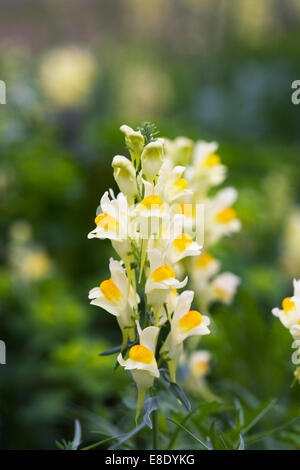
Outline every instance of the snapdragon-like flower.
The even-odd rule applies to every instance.
[[[148,304],[154,307],[158,307],[164,304],[168,296],[172,290],[184,287],[187,283],[188,278],[187,277],[181,282],[176,279],[175,272],[171,265],[164,264],[164,262],[161,251],[157,249],[151,249],[148,253],[150,264],[150,269],[149,276],[146,282],[145,288],[145,292],[147,295]]]
[[[210,285],[211,301],[215,300],[219,300],[226,304],[230,304],[237,290],[237,288],[240,283],[240,278],[234,274],[229,272],[225,272],[220,274],[214,278]]]
[[[129,351],[129,357],[125,360],[120,352],[118,357],[118,361],[126,370],[130,370],[137,386],[138,392],[138,400],[136,414],[136,421],[138,417],[143,403],[145,394],[148,389],[152,387],[155,378],[158,378],[160,375],[155,357],[155,352],[158,334],[159,334],[159,328],[154,326],[147,327],[143,331],[137,321],[137,326],[139,338],[139,343],[131,347]]]
[[[125,270],[122,265],[122,263],[111,258],[109,266],[111,278],[101,282],[99,286],[90,290],[89,295],[90,303],[102,308],[116,317],[122,333],[123,341],[122,349],[126,346],[128,338],[133,341],[135,337],[135,321],[137,317],[137,305],[139,301],[139,297],[134,291],[131,285],[128,288],[128,281]]]
[[[220,261],[215,258],[208,252],[203,252],[197,257],[193,259],[193,265],[192,274],[194,282],[197,283],[202,284],[210,279],[215,275],[216,275],[220,268]]]
[[[202,247],[198,243],[193,241],[192,237],[188,234],[184,233],[180,233],[171,241],[168,247],[167,257],[169,258],[171,263],[174,264],[187,257],[191,256],[195,256],[199,255]]]
[[[194,259],[192,271],[192,279],[201,308],[207,310],[212,303],[219,301],[229,305],[233,300],[240,282],[240,278],[234,274],[229,272],[224,272],[217,275],[217,274],[220,269],[220,262],[213,257],[210,253],[206,252],[201,254],[200,256]]]
[[[191,355],[189,359],[189,368],[191,376],[196,380],[200,379],[204,377],[209,373],[210,369],[210,364],[211,354],[207,351],[194,351]]]
[[[205,233],[206,245],[214,244],[222,237],[231,233],[239,231],[241,225],[236,212],[232,207],[237,198],[237,192],[234,188],[230,187],[218,192],[215,197],[206,201],[205,210]]]
[[[96,228],[94,229],[88,234],[88,238],[110,239],[116,251],[121,257],[125,257],[131,249],[129,241],[129,238],[133,236],[134,225],[131,222],[129,215],[129,209],[127,200],[123,193],[119,193],[117,197],[110,199],[107,190],[102,197],[96,213],[97,213],[95,220]]]
[[[170,161],[166,160],[162,167],[160,173],[155,189],[160,196],[169,204],[174,203],[178,201],[189,201],[193,195],[193,191],[188,188],[188,182],[183,176],[186,168],[183,166],[177,166],[173,168],[170,167]]]
[[[184,232],[185,226],[185,221],[183,217],[179,214],[174,216],[171,222],[170,226],[167,231],[167,242],[165,248],[165,252],[167,261],[172,265],[176,264],[180,261],[187,257],[193,256],[199,256],[202,248],[202,246],[197,243],[189,233]]]
[[[194,291],[184,291],[178,298],[177,303],[171,322],[171,329],[161,350],[161,354],[167,357],[170,376],[172,381],[176,382],[176,369],[178,361],[183,350],[183,343],[185,339],[191,336],[206,335],[210,333],[208,328],[210,321],[208,317],[195,310],[190,310],[194,295]]]
[[[282,304],[282,309],[277,308],[273,308],[272,312],[274,316],[278,317],[281,322],[289,331],[295,341],[291,347],[296,348],[298,342],[298,350],[293,355],[292,359],[294,364],[299,364],[298,359],[300,352],[299,342],[300,338],[300,279],[298,280],[294,279],[293,283],[294,291],[294,295],[291,297],[287,297],[283,299]],[[297,367],[294,373],[295,381],[298,380],[300,383],[300,367]],[[295,362],[293,359],[295,354],[297,356],[297,360]]]
[[[168,214],[168,223],[162,225],[162,229],[160,231],[160,237],[156,237],[150,240],[148,245],[149,249],[154,248],[159,249],[167,264],[173,265],[177,269],[180,261],[187,257],[197,256],[201,253],[202,246],[197,243],[190,234],[185,232],[185,223],[184,216],[180,214]]]
[[[210,372],[211,366],[211,355],[209,351],[201,350],[192,352],[187,362],[188,373],[185,386],[186,390],[194,395],[198,396],[207,401],[221,402],[221,399],[211,391],[207,381],[207,377]]]
[[[113,240],[123,240],[127,238],[128,230],[128,206],[126,198],[121,192],[116,199],[109,200],[108,191],[106,191],[100,200],[100,204],[97,210],[97,214],[95,220],[96,228],[88,234],[88,238],[98,238],[103,239],[107,238]]]
[[[216,142],[212,142],[199,141],[195,145],[192,165],[188,168],[187,175],[188,181],[190,181],[196,192],[202,195],[206,191],[211,187],[221,184],[224,180],[226,176],[226,167],[221,163],[221,159],[217,153],[218,145]],[[201,186],[197,187],[198,181],[201,181]]]
[[[170,205],[178,201],[189,201],[193,194],[192,190],[188,189],[188,183],[184,178],[185,166],[179,166],[173,167],[171,160],[166,157],[158,173],[157,181],[155,184],[151,179],[150,181],[140,176],[140,180],[144,187],[144,198],[150,196],[156,195],[163,199],[165,203]]]
[[[294,279],[294,295],[291,297],[287,297],[283,299],[282,304],[282,309],[276,308],[272,310],[273,315],[279,318],[282,324],[287,328],[288,328],[293,337],[296,339],[300,338],[300,280]]]

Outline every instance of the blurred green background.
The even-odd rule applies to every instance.
[[[98,353],[120,342],[119,332],[112,317],[88,303],[87,292],[108,275],[108,259],[113,253],[108,242],[88,241],[87,234],[94,226],[93,219],[100,196],[110,187],[116,189],[112,176],[111,161],[114,155],[125,153],[121,124],[136,126],[145,120],[155,122],[162,136],[184,135],[194,138],[220,141],[220,156],[229,169],[227,183],[239,189],[237,209],[243,224],[242,232],[222,242],[215,250],[225,267],[242,277],[242,284],[234,304],[226,308],[217,304],[211,313],[216,323],[216,332],[200,344],[213,354],[212,371],[208,380],[211,387],[219,395],[238,398],[247,405],[275,397],[279,402],[267,425],[275,425],[299,413],[300,386],[290,388],[294,367],[291,363],[291,337],[270,313],[283,297],[291,294],[293,276],[300,277],[300,139],[299,135],[300,107],[291,103],[291,83],[300,77],[300,1],[296,0],[121,0],[114,1],[76,0],[61,2],[54,0],[2,0],[0,26],[0,77],[7,85],[7,105],[0,105],[0,337],[7,344],[7,364],[0,366],[0,448],[5,449],[36,449],[55,448],[55,439],[72,438],[73,417],[84,423],[97,422],[96,430],[111,423],[129,429],[133,411],[126,415],[124,398],[136,396],[130,377],[122,370],[112,373],[115,357],[98,358]],[[300,448],[300,438],[292,431],[282,436],[276,446]],[[86,423],[83,438],[94,439]]]

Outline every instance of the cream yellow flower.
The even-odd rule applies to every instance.
[[[155,190],[169,205],[178,201],[187,201],[192,198],[193,192],[188,187],[188,181],[183,177],[185,170],[185,166],[177,166],[173,168],[170,168],[169,161],[166,159],[161,169],[159,177],[156,185]]]
[[[223,272],[214,278],[209,287],[210,293],[210,301],[219,300],[226,304],[230,304],[235,296],[238,286],[241,282],[239,277],[232,273],[228,272]]]
[[[138,295],[134,293],[132,286],[128,286],[128,281],[125,270],[122,265],[122,263],[111,258],[109,266],[111,278],[101,282],[100,286],[90,290],[89,295],[90,303],[102,308],[116,317],[123,336],[123,347],[125,347],[128,339],[133,340],[134,336],[135,320],[137,316],[137,304],[139,303],[139,299]]]
[[[221,162],[219,155],[217,154],[218,144],[215,142],[198,141],[195,145],[192,165],[187,170],[186,174],[188,179],[196,192],[202,193],[211,187],[221,184],[224,180],[226,176],[226,167]]]
[[[210,369],[210,362],[211,354],[207,351],[194,351],[191,355],[189,359],[189,368],[191,376],[196,380],[204,377],[209,373]]]
[[[132,216],[135,220],[136,225],[142,239],[160,238],[163,231],[163,227],[166,225],[168,218],[167,208],[162,198],[158,194],[154,193],[154,188],[152,184],[142,179],[142,183],[144,186],[144,197],[140,203],[135,208],[132,212]]]
[[[205,241],[206,245],[210,245],[216,243],[221,237],[240,230],[241,224],[238,218],[235,210],[231,207],[237,198],[237,192],[234,187],[229,187],[220,191],[219,191],[215,197],[206,201],[205,206]]]
[[[208,252],[203,252],[197,257],[193,258],[192,272],[193,280],[196,282],[200,282],[208,280],[212,278],[219,271],[220,267],[220,262],[215,258]]]
[[[185,223],[184,216],[180,214],[172,216],[170,222],[165,235],[165,256],[167,263],[172,265],[176,264],[180,261],[187,257],[194,256],[199,256],[202,248],[202,246],[197,243],[190,234],[184,232],[184,227]]]
[[[179,289],[183,287],[187,284],[187,277],[181,282],[177,280],[174,270],[172,266],[164,264],[164,259],[160,250],[156,249],[151,249],[148,253],[150,264],[150,272],[145,286],[145,290],[147,297],[148,304],[156,307],[164,304],[170,292],[175,289]]]
[[[297,339],[300,337],[300,280],[294,279],[294,295],[291,297],[286,297],[282,302],[282,309],[276,308],[272,310],[273,315],[279,318],[281,322],[285,327],[289,329],[293,337]]]
[[[161,354],[167,357],[171,380],[175,382],[176,380],[176,367],[183,350],[183,343],[185,339],[191,336],[206,335],[210,333],[208,328],[210,321],[209,317],[206,316],[195,310],[190,310],[194,296],[194,292],[189,290],[183,292],[178,298],[176,306],[171,323],[171,329],[161,349]]]
[[[131,250],[129,238],[135,238],[134,229],[135,226],[131,222],[127,200],[123,193],[119,193],[117,197],[110,199],[107,190],[102,197],[98,208],[97,209],[97,215],[95,219],[96,228],[88,234],[88,238],[110,239],[117,253],[122,257],[126,257]],[[111,194],[113,196],[112,191]]]
[[[158,334],[159,334],[159,328],[154,326],[147,327],[143,331],[137,321],[137,326],[139,338],[139,343],[131,347],[129,351],[129,358],[125,360],[120,352],[118,357],[118,361],[125,370],[130,370],[137,386],[138,392],[138,400],[136,414],[136,421],[138,417],[143,403],[145,394],[149,388],[153,386],[154,379],[159,377],[160,375],[155,357],[155,352]]]
[[[196,256],[200,254],[202,246],[195,242],[190,234],[184,232],[184,216],[180,214],[173,214],[169,212],[168,214],[168,218],[162,228],[160,238],[149,241],[149,249],[154,248],[161,250],[165,259],[166,264],[175,265],[184,258],[192,256]]]

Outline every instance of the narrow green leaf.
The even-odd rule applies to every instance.
[[[184,406],[188,412],[191,412],[191,405],[188,399],[183,391],[175,382],[171,382],[169,388],[170,390],[175,396]]]
[[[169,443],[167,447],[167,450],[171,450],[173,446],[174,445],[180,431],[180,427],[177,427],[171,437]],[[180,424],[183,425],[185,424],[188,419],[192,416],[193,412],[190,413],[184,417]]]
[[[102,352],[103,353],[99,353],[98,356],[103,357],[101,356],[106,356],[114,354],[120,351],[121,351],[122,344],[118,346],[114,347]],[[124,352],[125,352],[132,346],[137,343],[134,341],[132,342],[128,342],[125,348],[124,347]]]
[[[286,423],[270,430],[248,437],[250,438],[245,439],[245,443],[248,444],[255,442],[269,436],[270,435],[274,434],[283,430],[290,426],[296,422],[300,419],[300,416],[297,417],[292,419]]]
[[[252,420],[246,425],[242,428],[242,430],[243,434],[247,433],[252,428],[272,409],[275,405],[277,401],[273,399],[263,404],[256,410],[256,414]]]
[[[80,449],[81,450],[90,450],[99,446],[105,443],[115,439],[118,439],[126,435],[128,433],[125,433],[120,435],[114,436],[112,436],[104,439],[84,448]]]
[[[239,430],[245,425],[244,411],[240,402],[238,399],[235,399],[234,401],[236,412],[236,429]]]
[[[106,356],[114,354],[120,351],[122,345],[121,345],[114,347],[104,351],[103,352],[98,354],[98,356],[103,357],[101,356]]]
[[[144,422],[138,426],[128,433],[121,439],[115,444],[108,449],[110,450],[114,450],[121,446],[124,443],[135,435],[146,426]]]

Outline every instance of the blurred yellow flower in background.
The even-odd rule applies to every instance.
[[[45,252],[41,250],[38,250],[31,253],[24,259],[23,264],[23,270],[27,277],[33,279],[38,279],[42,277],[50,271],[51,265],[51,261]]]
[[[39,69],[39,77],[40,85],[45,94],[51,102],[60,107],[72,107],[82,103],[87,98],[93,83],[96,73],[97,64],[95,58],[92,53],[88,50],[75,45],[65,46],[67,47],[58,48],[46,53],[41,61]]]
[[[33,243],[32,234],[32,227],[26,220],[21,220],[13,223],[10,229],[9,257],[9,261],[16,278],[21,279],[26,282],[38,280],[50,274],[53,264],[50,258],[44,249],[44,248]]]
[[[174,93],[172,81],[168,75],[160,69],[148,65],[134,64],[123,70],[121,75],[117,78],[118,82],[116,88],[116,101],[119,112],[126,113],[126,119],[142,120],[146,116],[153,118],[168,109],[173,100]],[[123,113],[122,117],[125,117]]]
[[[232,11],[236,17],[235,23],[239,34],[243,37],[254,42],[262,40],[265,36],[267,31],[271,29],[275,22],[275,16],[272,15],[272,10],[275,4],[275,0],[242,0],[244,1],[237,0],[232,1],[234,5]]]

